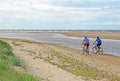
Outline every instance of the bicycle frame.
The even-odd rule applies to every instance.
[[[89,47],[85,46],[83,46],[83,55],[84,53],[89,54]]]
[[[93,43],[93,47],[92,50],[95,54],[100,53],[98,54],[103,54],[103,50],[99,45],[97,48],[97,44]]]

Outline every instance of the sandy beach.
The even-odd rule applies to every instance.
[[[90,38],[96,38],[98,36],[103,39],[111,39],[120,40],[120,32],[58,32],[61,34],[65,34],[63,35],[70,36],[81,37],[85,37],[86,36]]]
[[[27,65],[27,72],[28,72],[38,77],[42,78],[42,81],[110,81],[110,77],[114,75],[118,77],[120,77],[120,58],[118,57],[113,56],[109,55],[97,55],[90,52],[90,55],[84,55],[83,56],[82,51],[66,47],[53,44],[46,43],[32,42],[27,41],[23,40],[11,39],[1,39],[7,42],[12,46],[13,50],[13,52],[23,60]],[[95,68],[100,71],[101,71],[103,75],[100,75],[94,78],[86,78],[82,76],[78,76],[73,73],[70,72],[68,67],[68,71],[66,68],[69,64],[66,64],[65,62],[66,67],[61,66],[63,67],[61,68],[59,67],[61,63],[61,60],[63,60],[63,58],[69,58],[81,63],[85,64],[89,68]],[[76,64],[76,66],[80,64]],[[120,80],[116,80],[114,81],[118,81]],[[54,54],[54,55],[51,54],[55,53]],[[110,76],[105,76],[108,75]],[[70,65],[69,67],[71,67]]]

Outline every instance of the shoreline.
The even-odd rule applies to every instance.
[[[57,31],[56,32],[50,31],[51,32],[47,31],[35,32],[28,32],[30,31],[26,32],[16,32],[12,31],[14,32],[0,32],[1,33],[53,33],[62,34],[66,36],[79,37],[85,37],[86,36],[90,38],[96,38],[98,36],[103,39],[107,39],[120,40],[120,32],[109,32],[105,31],[107,32],[102,32],[98,31],[97,33],[97,31],[87,32],[81,32],[83,31],[78,32],[70,31],[65,32],[59,31],[61,32]]]
[[[0,38],[1,41],[1,39],[4,40],[11,40],[19,42],[23,41],[27,41],[25,40],[32,42],[30,43],[39,44],[43,44],[54,45],[59,46],[64,48],[75,49],[73,50],[83,51],[79,49],[77,49],[70,47],[65,46],[52,43],[48,43],[35,41],[24,39],[11,38]],[[120,58],[120,57],[115,55],[105,53],[102,55],[109,56]],[[91,50],[90,52],[94,54]],[[99,55],[99,54],[98,53],[98,55]]]

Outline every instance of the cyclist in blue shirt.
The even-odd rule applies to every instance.
[[[98,50],[99,48],[102,43],[101,39],[98,37],[97,37],[95,41],[97,48]]]
[[[84,46],[85,47],[87,47],[88,49],[89,45],[89,39],[86,37],[85,37],[82,43]]]

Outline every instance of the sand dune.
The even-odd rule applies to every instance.
[[[76,60],[88,65],[90,67],[97,68],[99,70],[104,71],[113,75],[120,77],[120,58],[118,57],[106,55],[98,55],[91,53],[89,54],[91,55],[84,55],[83,56],[82,51],[66,47],[60,46],[54,44],[42,43],[31,42],[25,41],[24,42],[20,40],[3,39],[8,42],[13,48],[13,52],[22,59],[23,59],[28,66],[27,71],[32,74],[41,78],[43,78],[43,81],[109,81],[107,78],[99,78],[92,80],[94,79],[88,79],[86,80],[86,78],[79,76],[77,76],[73,74],[72,73],[67,71],[60,68],[57,67],[59,66],[54,65],[56,62],[56,64],[60,62],[59,61],[57,58],[50,60],[51,63],[45,61],[45,59],[51,58],[51,53],[55,52],[60,53],[60,55],[71,58],[72,59]],[[55,63],[54,64],[50,64],[53,63]]]

